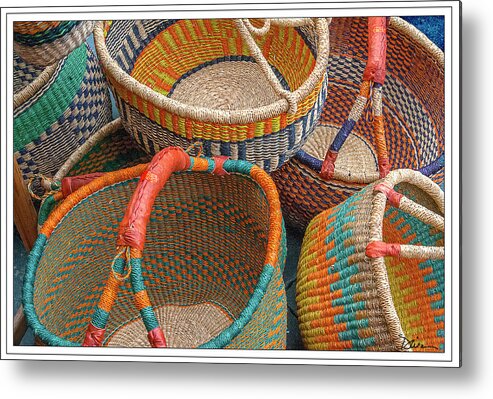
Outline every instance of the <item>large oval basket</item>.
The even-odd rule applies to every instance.
[[[296,298],[300,330],[305,348],[315,350],[410,351],[443,352],[445,343],[444,299],[444,195],[439,186],[419,172],[410,170],[394,170],[384,179],[371,184],[339,205],[316,216],[309,224],[303,242],[298,266]]]
[[[273,171],[298,151],[314,128],[326,96],[326,68],[328,53],[328,34],[327,19],[274,20],[259,21],[224,19],[182,20],[109,21],[97,23],[94,33],[97,52],[116,99],[125,128],[133,134],[140,145],[151,154],[171,144],[186,148],[193,142],[202,140],[205,156],[225,155],[235,159],[247,160],[269,171]]]
[[[362,87],[362,80],[368,59],[368,31],[367,18],[333,18],[330,27],[329,89],[319,125],[303,147],[290,161],[272,175],[278,187],[286,222],[303,231],[313,217],[324,210],[338,204],[368,184],[380,178],[379,167],[378,135],[374,135],[376,118],[366,109],[359,109]],[[386,151],[390,169],[410,168],[421,171],[440,185],[444,181],[444,57],[442,52],[420,32],[402,19],[392,17],[388,22],[387,29],[386,76],[381,91],[380,109],[383,110],[382,119],[385,132]],[[322,178],[320,174],[326,153],[335,143],[336,136],[340,131],[351,132],[339,150],[332,178]]]
[[[14,156],[22,172],[24,180],[39,174],[53,176],[65,161],[91,136],[111,120],[111,102],[107,85],[96,57],[85,42],[60,61],[45,68],[35,67],[14,54]]]
[[[151,163],[104,175],[82,187],[66,198],[52,213],[43,226],[29,258],[24,287],[23,301],[27,321],[40,341],[50,345],[75,346],[147,346],[193,348],[284,349],[286,342],[286,298],[282,275],[286,252],[284,227],[275,185],[263,170],[244,161],[190,157],[181,149],[175,147],[158,153]]]

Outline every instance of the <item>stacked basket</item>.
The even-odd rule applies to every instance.
[[[39,66],[47,66],[55,63],[69,54],[75,49],[83,44],[94,28],[94,21],[32,21],[26,22],[18,21],[14,23],[14,49],[19,56],[29,63]]]
[[[37,67],[14,55],[14,156],[26,180],[40,174],[50,176],[55,173],[69,156],[94,133],[111,120],[111,103],[106,83],[96,57],[85,42],[72,51],[65,57],[46,67]]]

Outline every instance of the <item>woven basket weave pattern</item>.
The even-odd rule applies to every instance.
[[[40,66],[47,66],[55,63],[67,56],[75,49],[85,42],[88,36],[92,33],[94,26],[94,21],[46,21],[42,22],[18,22],[14,23],[14,49],[21,57],[30,63]]]
[[[108,22],[96,28],[96,47],[105,67],[107,62],[106,51],[121,69],[121,74],[106,68],[107,76],[116,98],[125,128],[131,132],[142,147],[151,154],[169,145],[178,145],[184,148],[196,140],[203,140],[205,156],[226,155],[236,159],[244,159],[257,164],[268,171],[273,170],[294,154],[303,144],[313,129],[326,96],[326,78],[320,80],[313,91],[301,101],[295,114],[273,113],[262,119],[258,117],[264,106],[250,107],[246,104],[253,101],[245,89],[255,83],[250,79],[246,83],[243,71],[248,69],[240,65],[254,62],[231,20],[198,20],[136,21],[132,24],[127,21]],[[312,38],[305,34],[301,28],[288,28],[272,27],[270,34],[258,39],[259,46],[264,49],[264,54],[286,89],[295,90],[305,81],[315,66],[316,52]],[[159,98],[149,99],[137,92],[138,86],[149,87],[156,93],[173,98],[177,89],[199,72],[212,73],[224,63],[238,64],[238,72],[229,78],[241,82],[243,88],[228,94],[233,83],[218,91],[221,97],[213,107],[206,108],[207,100],[193,99],[189,105],[185,100],[200,93],[195,89],[183,97],[183,102],[176,102],[182,111],[173,111],[157,105]],[[219,122],[215,115],[226,117],[219,112],[223,106],[229,111],[242,112],[242,117],[236,121],[228,117],[229,122]],[[301,67],[294,69],[293,58]],[[232,101],[236,94],[245,97]],[[254,80],[263,75],[259,69]],[[211,92],[204,91],[203,95],[214,96]],[[135,120],[139,120],[139,130],[135,126]],[[104,37],[98,33],[100,28],[104,31]],[[272,89],[264,84],[266,92]],[[130,75],[137,81],[129,80]],[[202,108],[194,105],[201,104]]]
[[[263,348],[285,348],[286,338],[286,302],[282,273],[285,257],[285,232],[282,233],[277,265],[263,265],[267,252],[270,207],[262,190],[251,178],[234,173],[221,178],[201,173],[178,173],[168,181],[155,203],[148,229],[143,261],[143,275],[151,302],[157,306],[170,305],[189,306],[211,302],[234,322],[225,330],[235,331],[237,323],[246,323],[243,331],[232,333],[224,332],[202,346],[204,347]],[[25,293],[32,292],[33,310],[40,322],[50,333],[40,332],[42,341],[52,344],[80,344],[105,284],[109,266],[112,260],[118,225],[137,181],[132,179],[108,186],[84,199],[69,211],[51,235],[46,245],[33,251],[32,258],[41,255],[36,251],[42,251],[33,288],[25,287]],[[111,336],[119,329],[138,318],[138,312],[133,303],[133,292],[127,281],[121,288],[107,326],[107,344],[111,344]],[[253,308],[253,313],[245,313],[246,308]],[[266,295],[259,296],[264,288]]]
[[[444,115],[443,54],[428,41],[424,39],[405,22],[393,17],[387,30],[387,74],[383,91],[383,112],[385,123],[387,148],[392,169],[406,168],[419,169],[427,167],[444,154]],[[303,149],[280,169],[274,172],[273,177],[278,187],[287,223],[303,231],[313,217],[327,208],[335,206],[366,185],[361,168],[349,165],[345,180],[324,180],[318,177],[323,158],[315,157]],[[328,94],[320,121],[320,126],[340,127],[347,118],[358,92],[366,60],[367,27],[365,18],[333,18],[331,25],[331,51],[328,70]],[[352,136],[358,138],[367,143],[367,159],[375,159],[375,168],[372,173],[378,175],[376,144],[369,115],[365,113],[352,130]],[[317,133],[319,128],[309,137],[307,145],[315,147],[323,145],[319,152],[327,152],[323,138],[324,132]],[[442,170],[430,175],[436,183],[442,184],[444,175]],[[353,148],[348,145],[340,150],[350,159]]]
[[[385,257],[386,273],[389,281],[392,301],[398,316],[404,337],[397,344],[391,332],[382,301],[383,293],[379,287],[374,265],[367,258],[365,252],[371,237],[371,230],[375,182],[354,195],[339,205],[320,214],[311,221],[306,231],[301,251],[297,279],[297,301],[300,329],[306,349],[325,350],[391,351],[408,349],[404,340],[416,340],[426,348],[413,348],[425,352],[444,351],[444,260],[411,259]],[[443,233],[400,210],[387,205],[383,220],[383,238],[385,242],[427,246],[443,246]],[[440,212],[427,194],[416,187],[402,182],[396,189],[435,212]]]
[[[75,50],[65,59],[54,65],[51,76],[41,76],[38,69],[26,68],[25,63],[20,63],[17,77],[19,90],[14,97],[14,105],[19,100],[14,109],[14,154],[25,179],[38,174],[53,175],[63,163],[89,137],[111,119],[111,104],[108,90],[103,75],[96,58],[88,46],[85,44]],[[38,87],[34,88],[41,79],[46,79]]]

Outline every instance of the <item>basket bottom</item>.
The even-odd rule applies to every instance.
[[[195,348],[211,340],[232,323],[232,319],[217,305],[209,303],[203,303],[189,306],[170,305],[162,306],[154,309],[156,316],[163,331],[167,342],[168,347],[177,348]],[[140,318],[131,321],[120,327],[107,341],[105,345],[113,347],[150,347],[147,337],[147,332],[143,322]]]
[[[221,62],[203,67],[196,72],[180,80],[170,95],[170,97],[180,102],[195,106],[213,109],[226,110],[232,110],[251,109],[271,104],[281,99],[274,91],[257,64],[245,61],[229,61]]]
[[[339,152],[336,163],[336,172],[340,180],[344,180],[351,181],[355,179],[365,181],[365,177],[374,175],[378,169],[377,152],[367,140],[353,132],[349,136]],[[302,149],[304,151],[313,157],[323,161],[327,150],[330,146],[339,129],[339,126],[327,125],[319,125],[307,141]]]

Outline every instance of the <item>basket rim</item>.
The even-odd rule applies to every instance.
[[[385,262],[385,256],[369,258],[375,280],[376,288],[379,294],[380,305],[384,315],[392,341],[396,348],[402,348],[403,337],[405,336],[393,299],[392,295]],[[419,172],[411,169],[400,169],[391,171],[381,182],[391,188],[400,183],[406,182],[420,189],[431,197],[438,207],[439,211],[444,214],[445,208],[444,194],[440,187],[430,179]],[[383,233],[383,223],[387,199],[386,195],[382,192],[377,191],[372,198],[369,224],[370,232],[370,237],[369,242],[376,241],[382,241]]]
[[[205,122],[210,122],[222,124],[241,124],[258,122],[287,112],[289,105],[287,99],[280,99],[273,103],[261,107],[239,110],[221,110],[189,105],[158,93],[140,82],[125,72],[110,55],[106,45],[104,34],[104,21],[97,21],[93,32],[95,46],[99,59],[109,78],[113,79],[127,90],[152,104],[160,109],[164,109],[179,116]],[[308,79],[296,90],[292,93],[298,102],[304,99],[319,86],[327,72],[327,65],[330,51],[328,21],[324,18],[313,18],[318,32],[316,64]]]
[[[237,174],[248,177],[258,184],[263,191],[269,208],[268,233],[263,267],[253,293],[236,321],[208,342],[200,346],[204,347],[226,346],[250,321],[249,315],[253,315],[258,308],[274,275],[276,269],[282,270],[280,251],[285,233],[278,194],[273,181],[267,173],[257,166],[242,160],[227,160],[223,165],[224,169],[231,174]],[[46,328],[38,318],[33,302],[36,271],[52,232],[72,209],[82,201],[95,194],[114,185],[138,178],[146,169],[149,164],[142,164],[115,172],[110,172],[92,181],[68,196],[50,215],[40,230],[37,239],[29,257],[24,281],[23,298],[24,309],[27,321],[43,342],[59,346],[80,346],[81,344],[61,338]],[[184,173],[207,173],[207,170],[199,166],[195,169],[196,163],[192,163],[191,167]],[[206,166],[210,164],[211,158],[204,158]]]
[[[33,95],[41,90],[50,80],[58,70],[66,58],[66,56],[55,63],[45,67],[43,71],[30,83],[23,88],[18,92],[14,93],[13,100],[13,105],[14,109],[20,106],[30,99]]]

